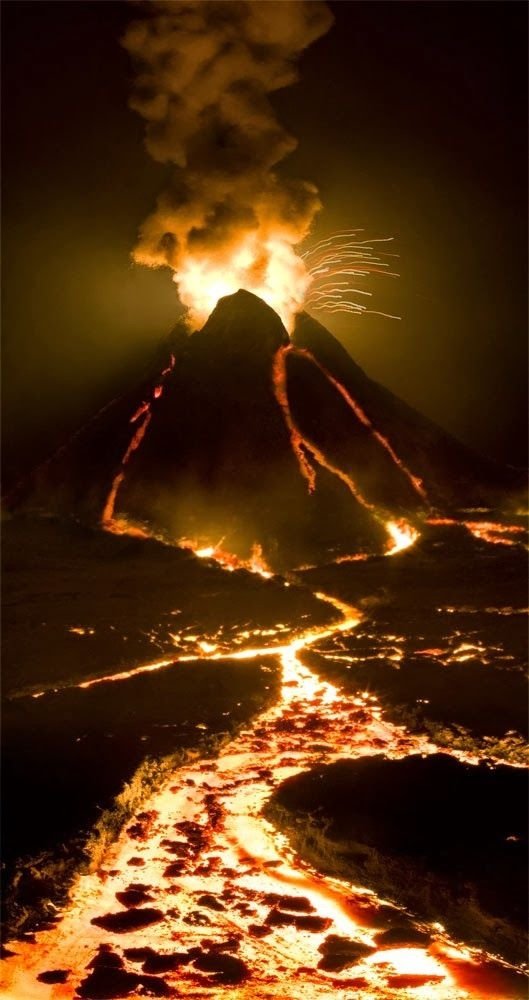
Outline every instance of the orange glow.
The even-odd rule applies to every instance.
[[[414,476],[398,456],[389,442],[380,432],[376,430],[360,405],[350,394],[346,389],[314,356],[309,350],[295,348],[294,353],[304,356],[311,360],[327,379],[337,390],[360,422],[370,430],[373,436],[381,445],[401,471],[408,479],[413,488],[422,499],[427,502],[428,498],[422,482],[418,477]]]
[[[390,963],[398,974],[415,975],[441,975],[445,980],[445,984],[449,985],[451,980],[441,963],[422,949],[413,947],[404,947],[380,951],[366,959],[366,964],[375,965],[382,963]]]
[[[337,564],[348,562],[362,561],[366,561],[370,556],[366,553],[357,553],[353,554],[348,554],[337,557],[333,562]]]
[[[192,551],[198,558],[212,559],[227,571],[245,570],[258,574],[265,578],[269,578],[273,575],[264,558],[261,544],[253,542],[250,557],[245,560],[222,548],[222,541],[213,545],[202,545],[198,540],[182,537],[177,542],[178,547]]]
[[[280,231],[263,238],[263,234],[249,233],[243,231],[239,240],[220,257],[211,253],[202,256],[187,254],[172,278],[178,284],[178,293],[182,302],[189,310],[188,321],[193,328],[201,327],[210,315],[220,298],[233,294],[242,288],[258,296],[276,311],[289,332],[292,328],[296,314],[301,311],[311,279],[303,260],[298,256],[286,235]]]
[[[525,527],[517,525],[510,525],[488,522],[464,522],[468,530],[477,538],[493,544],[512,545],[516,545],[518,540],[507,536],[525,534]]]
[[[143,416],[143,421],[137,428],[121,461],[121,469],[114,477],[101,517],[101,525],[107,530],[117,534],[128,534],[138,537],[155,537],[149,532],[140,526],[133,524],[125,517],[115,517],[115,506],[118,493],[125,476],[125,468],[133,452],[140,446],[149,425],[152,415],[150,402],[143,401],[130,418],[130,424],[136,423]],[[171,353],[169,365],[161,372],[162,380],[173,371],[175,363],[175,357]],[[158,383],[152,390],[152,396],[153,400],[159,399],[163,391],[163,383]]]
[[[138,408],[130,419],[130,423],[135,423],[144,413],[149,412],[150,404],[144,401]]]
[[[362,238],[363,230],[358,229],[338,232],[308,248],[302,256],[312,278],[312,282],[305,308],[332,313],[343,312],[355,315],[372,314],[379,315],[398,320],[400,317],[370,309],[364,304],[357,301],[359,296],[371,298],[373,293],[365,288],[357,288],[359,281],[372,275],[398,277],[394,272],[388,270],[389,264],[381,258],[396,258],[397,254],[387,253],[375,254],[373,244],[388,244],[394,241],[392,237],[368,239]]]
[[[390,536],[390,541],[385,555],[393,555],[406,549],[415,543],[419,536],[419,532],[403,518],[399,520],[390,520],[386,522],[386,528]]]
[[[307,460],[304,452],[308,452],[317,463],[342,481],[354,497],[362,506],[371,511],[375,511],[374,506],[364,497],[351,477],[338,467],[334,465],[314,443],[301,433],[294,420],[290,408],[286,387],[285,355],[292,348],[286,347],[279,349],[275,357],[273,371],[273,383],[277,399],[282,410],[290,434],[292,446],[297,458],[302,475],[308,480],[309,492],[313,492],[315,485],[315,474],[314,469]]]
[[[119,956],[125,949],[151,949],[160,956],[186,952],[207,940],[220,951],[229,937],[250,979],[230,989],[234,999],[245,1000],[260,996],[281,1000],[286,996],[324,1000],[331,994],[349,996],[348,981],[359,977],[365,986],[355,997],[390,998],[395,976],[417,976],[413,996],[425,1000],[485,1000],[487,991],[457,988],[451,973],[452,954],[464,970],[476,968],[474,956],[455,947],[438,925],[432,927],[433,943],[429,948],[375,948],[379,924],[369,924],[380,902],[373,893],[320,873],[295,855],[286,838],[262,816],[262,809],[274,788],[287,778],[320,763],[380,753],[396,758],[411,752],[432,753],[436,746],[384,721],[376,697],[364,691],[352,697],[316,675],[301,659],[302,649],[355,628],[361,617],[355,608],[320,591],[313,596],[336,609],[338,621],[291,634],[284,645],[218,653],[214,643],[197,638],[202,659],[278,657],[282,674],[279,699],[224,744],[216,758],[193,755],[139,806],[139,812],[107,852],[98,869],[79,876],[61,920],[53,928],[36,933],[34,942],[13,942],[14,955],[5,961],[5,1000],[74,1000],[102,943]],[[161,921],[124,934],[97,925],[103,914],[124,914],[116,900],[140,871],[152,902],[163,914]],[[342,972],[328,973],[318,968],[319,949],[328,933],[338,933],[376,950]],[[221,988],[187,962],[164,975],[164,982],[180,996],[217,998]],[[48,969],[69,969],[67,983],[52,986],[35,978]],[[200,923],[195,916],[203,898],[217,900],[220,906],[200,911],[207,916]],[[306,928],[299,914],[308,914],[315,926]],[[164,660],[142,669],[160,669]],[[273,901],[287,898],[282,910]],[[255,935],[256,926],[267,936]]]
[[[279,348],[276,353],[273,366],[273,386],[277,401],[282,411],[289,434],[293,451],[296,457],[301,474],[307,480],[309,493],[314,492],[316,484],[316,474],[314,466],[307,456],[341,480],[358,503],[370,512],[376,521],[383,524],[389,536],[387,554],[391,555],[408,547],[418,539],[419,533],[404,518],[398,521],[388,520],[360,491],[353,478],[329,460],[315,443],[302,434],[295,422],[291,411],[287,393],[286,370],[286,357],[289,352],[297,350],[290,346]],[[368,426],[372,426],[363,412],[335,379],[329,373],[328,378],[345,396],[360,420]],[[418,482],[400,462],[387,442],[386,443],[394,459],[406,474],[414,480],[416,490]],[[343,557],[344,561],[348,559],[367,559],[367,554],[361,553],[351,557]],[[314,360],[310,352],[298,351],[304,354],[319,367],[319,363]],[[322,368],[323,373],[327,375],[326,370]],[[385,442],[378,434],[378,439]]]
[[[451,526],[458,525],[465,528],[475,537],[490,544],[498,544],[511,546],[522,543],[522,536],[526,536],[526,528],[521,525],[516,525],[486,521],[460,521],[454,518],[436,516],[427,518],[426,523],[435,526]]]
[[[145,435],[151,419],[151,415],[150,410],[146,410],[143,422],[138,427],[134,434],[122,460],[120,472],[114,477],[108,497],[103,510],[102,519],[102,526],[107,530],[113,530],[114,513],[116,500],[119,489],[125,477],[125,467],[134,451],[139,447]],[[117,533],[124,533],[121,529]]]
[[[291,445],[299,467],[300,473],[307,482],[309,493],[313,493],[316,486],[316,473],[305,452],[303,438],[294,423],[290,408],[287,391],[286,366],[285,360],[288,348],[282,347],[276,353],[274,357],[272,375],[273,387],[276,399],[282,411],[285,422],[290,435]]]

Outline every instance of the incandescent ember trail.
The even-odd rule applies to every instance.
[[[305,305],[307,309],[332,313],[342,312],[358,315],[373,314],[397,320],[401,317],[370,309],[365,304],[358,301],[358,296],[371,297],[373,293],[366,289],[356,287],[358,280],[375,275],[398,277],[396,273],[389,270],[389,263],[384,258],[398,256],[386,252],[376,253],[373,244],[387,244],[393,241],[393,237],[362,239],[363,229],[353,229],[335,233],[305,250],[301,255],[311,280]]]

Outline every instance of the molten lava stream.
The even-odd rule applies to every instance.
[[[417,530],[403,518],[397,521],[391,520],[362,494],[351,477],[328,459],[315,443],[302,434],[293,417],[288,398],[286,364],[286,355],[295,349],[290,346],[279,348],[274,358],[272,377],[273,390],[281,410],[290,436],[291,446],[301,474],[307,481],[309,494],[316,490],[316,471],[314,463],[324,468],[343,483],[358,503],[368,511],[375,520],[384,526],[388,537],[386,555],[392,555],[412,545],[419,536]],[[374,435],[390,453],[393,459],[412,482],[415,490],[421,492],[422,486],[417,478],[412,476],[398,459],[388,442],[375,432],[368,419],[339,383],[307,352],[297,350],[296,353],[304,354],[320,368],[325,375],[346,398],[358,418],[369,427]]]
[[[13,943],[14,955],[6,961],[6,985],[2,996],[11,1000],[65,1000],[76,997],[144,995],[171,996],[218,997],[225,984],[234,998],[264,997],[315,1000],[332,995],[350,996],[346,989],[356,981],[355,997],[403,997],[402,989],[395,990],[387,983],[399,976],[415,977],[413,995],[418,1000],[458,1000],[489,995],[458,988],[447,965],[471,963],[471,956],[439,936],[430,949],[416,947],[374,951],[352,969],[330,974],[315,967],[322,956],[318,949],[328,933],[337,933],[370,946],[377,931],[367,925],[366,916],[378,902],[372,893],[323,876],[298,859],[283,836],[260,813],[273,790],[288,777],[317,764],[379,752],[398,757],[411,751],[432,752],[436,747],[383,721],[376,699],[366,693],[352,698],[320,679],[299,660],[300,651],[320,639],[350,631],[360,620],[355,610],[320,593],[341,612],[342,621],[303,633],[276,651],[281,660],[282,684],[280,700],[225,746],[217,759],[201,760],[177,770],[151,798],[110,849],[100,870],[79,877],[69,905],[57,927],[37,934],[34,943]],[[130,905],[130,893],[139,897]]]
[[[315,357],[310,351],[304,348],[295,348],[291,346],[285,350],[306,358],[318,368],[327,380],[339,393],[360,422],[369,429],[373,436],[388,454],[393,462],[406,477],[414,490],[424,502],[428,504],[428,497],[421,479],[413,474],[405,464],[398,456],[387,438],[374,428],[372,423],[360,405],[350,394],[341,382],[334,377]]]

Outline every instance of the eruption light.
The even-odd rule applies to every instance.
[[[399,276],[388,269],[390,265],[381,257],[394,257],[398,255],[385,253],[376,256],[372,244],[392,242],[392,237],[378,238],[369,240],[357,238],[364,230],[354,229],[335,233],[304,251],[301,255],[311,279],[311,285],[305,305],[308,309],[332,313],[343,312],[359,315],[371,314],[393,319],[400,319],[400,317],[370,309],[356,300],[356,296],[372,297],[372,291],[355,287],[357,280],[373,275]]]

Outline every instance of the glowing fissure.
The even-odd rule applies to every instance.
[[[196,649],[189,653],[164,657],[152,662],[141,664],[119,672],[102,675],[83,681],[64,685],[61,689],[74,688],[84,690],[100,684],[123,681],[144,673],[154,672],[180,663],[206,660],[210,661],[243,660],[282,655],[291,649],[301,649],[343,631],[349,631],[352,626],[350,616],[352,609],[343,602],[331,596],[318,592],[315,596],[320,600],[333,606],[335,610],[344,616],[344,622],[327,626],[313,627],[295,634],[288,644],[280,642],[258,646],[233,647],[221,649],[213,636],[200,639],[197,635],[189,638],[196,642]],[[33,698],[39,698],[46,694],[55,693],[60,689],[54,686],[31,693]],[[266,630],[259,629],[241,634],[248,639],[257,632],[262,635]],[[355,612],[354,625],[362,618],[360,612]],[[268,629],[266,633],[278,634],[278,629]],[[232,572],[233,567],[225,567]]]
[[[178,547],[192,551],[198,557],[202,559],[212,559],[219,565],[230,572],[243,569],[261,576],[267,579],[273,575],[263,555],[262,545],[257,542],[253,543],[250,556],[246,559],[237,556],[222,547],[224,539],[213,545],[203,544],[196,539],[181,537],[177,542]]]
[[[308,483],[309,493],[314,492],[316,485],[316,475],[314,467],[307,459],[307,452],[313,460],[343,482],[356,501],[367,510],[385,529],[388,535],[388,541],[386,554],[391,555],[413,544],[419,536],[418,531],[403,518],[397,519],[388,519],[386,514],[378,510],[361,492],[352,477],[330,461],[318,447],[301,432],[293,417],[288,398],[286,374],[286,355],[295,349],[291,345],[279,348],[275,355],[272,370],[273,387],[277,402],[281,409],[290,437],[291,445],[301,473]],[[307,352],[313,361],[312,355]]]
[[[291,445],[299,467],[300,473],[307,482],[309,493],[313,493],[316,487],[316,473],[307,456],[305,449],[306,445],[299,431],[296,427],[293,420],[288,399],[286,377],[286,353],[289,348],[281,347],[276,353],[273,360],[272,377],[273,387],[276,399],[281,410],[290,436]]]
[[[509,546],[517,545],[522,543],[522,537],[509,537],[513,536],[526,536],[527,530],[525,526],[486,521],[460,521],[454,518],[448,517],[435,516],[427,519],[426,523],[435,526],[461,526],[465,528],[475,537],[490,544],[497,544]]]
[[[372,435],[389,455],[394,463],[407,478],[415,491],[424,502],[428,503],[428,497],[421,479],[413,474],[396,453],[387,438],[376,429],[360,405],[350,394],[340,381],[335,378],[315,357],[310,351],[304,348],[292,348],[293,353],[306,357],[316,366],[340,394],[360,422],[371,431]]]
[[[125,467],[134,451],[139,447],[145,435],[151,419],[151,415],[150,408],[144,412],[144,419],[138,426],[124,455],[121,464],[121,468],[112,481],[112,485],[104,507],[102,517],[102,526],[107,530],[111,530],[115,527],[118,532],[123,533],[119,526],[114,524],[114,515],[117,496],[121,485],[125,477]]]
[[[408,548],[418,540],[419,536],[419,532],[404,519],[387,521],[385,525],[390,537],[390,541],[385,555],[394,555]]]
[[[71,1000],[98,960],[127,970],[130,977],[152,953],[160,994],[216,998],[224,987],[208,973],[219,953],[231,955],[232,966],[239,975],[230,986],[230,996],[243,1000],[256,996],[322,999],[353,981],[377,998],[394,996],[390,978],[396,974],[416,976],[417,995],[433,1000],[457,1000],[488,995],[457,987],[452,969],[474,963],[471,951],[453,945],[438,925],[431,946],[376,949],[377,928],[371,925],[380,902],[373,893],[324,876],[295,856],[286,839],[262,815],[262,809],[274,789],[285,779],[317,764],[382,752],[391,757],[436,751],[432,744],[384,721],[377,698],[366,691],[350,697],[314,674],[299,658],[301,650],[323,638],[349,632],[359,621],[357,610],[323,593],[314,595],[336,608],[342,618],[337,624],[309,629],[281,647],[266,650],[281,660],[282,683],[279,701],[231,739],[216,759],[199,760],[176,771],[150,798],[108,852],[99,870],[79,877],[63,917],[55,928],[37,933],[34,942],[15,942],[13,956],[6,961],[5,1000]],[[332,932],[373,948],[372,953],[340,972],[328,973],[316,967],[321,943]],[[124,933],[118,922],[131,913],[119,901],[139,879],[148,904],[133,908],[132,919],[139,922]],[[50,969],[68,969],[67,981],[57,987],[35,977]],[[247,654],[259,658],[264,650],[250,650]]]
[[[175,356],[171,353],[169,364],[164,368],[159,377],[160,381],[152,388],[152,399],[141,403],[132,415],[129,422],[134,425],[143,418],[137,427],[122,459],[119,472],[114,476],[109,493],[105,502],[101,518],[101,526],[107,530],[119,534],[130,534],[139,537],[148,537],[152,534],[142,527],[129,522],[126,517],[115,517],[115,510],[117,495],[126,475],[126,466],[131,456],[140,446],[144,438],[152,417],[152,401],[160,398],[163,391],[165,378],[172,373],[175,365]]]
[[[313,492],[315,487],[315,477],[314,468],[304,462],[304,451],[308,452],[316,462],[341,480],[359,503],[368,510],[372,512],[376,509],[360,492],[351,477],[330,462],[319,448],[300,431],[294,420],[288,399],[286,380],[286,372],[285,357],[292,347],[288,346],[280,348],[276,354],[273,367],[273,382],[275,394],[284,416],[287,427],[289,429],[292,446],[297,458],[301,473],[308,482],[309,486],[309,492]]]

